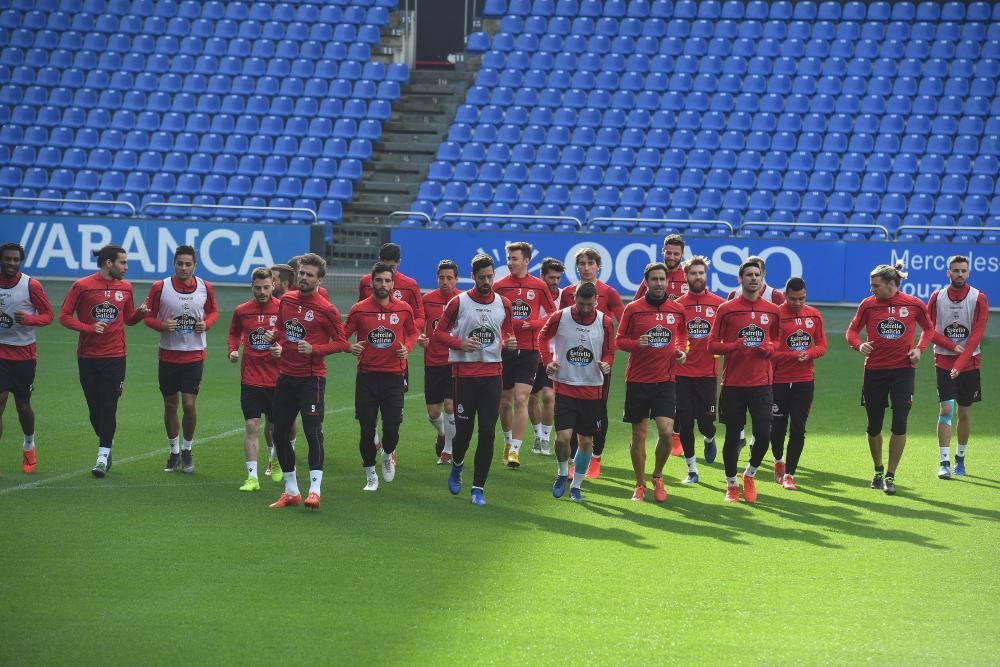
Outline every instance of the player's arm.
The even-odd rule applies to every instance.
[[[162,294],[163,284],[163,280],[158,280],[151,286],[149,294],[146,301],[149,306],[149,311],[144,318],[144,322],[146,326],[156,331],[161,332],[165,330],[163,323],[160,319],[158,314],[160,309],[160,299]]]
[[[95,333],[97,330],[97,323],[85,323],[79,320],[75,314],[78,300],[80,295],[79,290],[78,283],[73,283],[62,304],[59,317],[59,321],[62,326],[75,331],[83,333]]]
[[[466,341],[451,334],[450,330],[457,319],[459,308],[459,299],[456,295],[448,303],[444,309],[433,334],[432,339],[443,345],[447,346],[450,349],[461,349],[463,345]]]
[[[719,312],[716,317],[716,324],[712,328],[708,341],[708,350],[715,355],[723,355],[735,351],[738,347],[737,342],[725,342],[722,337],[723,327],[727,313]]]
[[[422,330],[424,322],[422,320],[419,326],[412,310],[407,303],[407,308],[403,311],[407,314],[404,318],[404,336],[403,345],[406,350],[412,351],[416,344]]]
[[[779,346],[779,342],[781,338],[780,323],[780,314],[775,306],[775,310],[770,317],[768,336],[766,341],[762,345],[757,348],[758,353],[765,357],[769,357]]]
[[[535,337],[544,325],[550,315],[558,309],[551,295],[546,286],[544,289],[538,290],[541,295],[541,302],[538,308],[538,317],[528,321]]]
[[[980,344],[987,327],[989,315],[989,308],[986,295],[980,292],[976,307],[973,315],[972,330],[968,339],[964,345],[965,349],[956,359],[953,368],[960,370],[966,366],[971,358],[974,352]]]
[[[937,302],[938,292],[935,291],[931,296],[927,304],[928,316],[931,323],[931,329],[936,330],[937,308]],[[928,329],[923,329],[917,345],[918,349],[923,353],[930,346],[932,338]]]
[[[815,346],[806,351],[808,358],[814,360],[823,357],[827,351],[827,342],[824,324],[821,316],[817,311],[816,322],[816,335],[814,338]]]
[[[558,305],[559,309],[560,309],[572,306],[574,302],[574,298],[572,294],[570,294],[570,289],[566,288],[561,291],[560,297],[560,301]]]
[[[205,312],[204,321],[204,330],[207,331],[215,325],[219,316],[217,303],[211,283],[205,281],[207,295],[204,308]]]
[[[504,321],[501,325],[501,338],[503,342],[502,348],[510,350],[517,349],[516,337],[514,333],[514,321],[512,313],[512,305],[509,299],[505,297],[501,297],[505,313]]]
[[[616,347],[614,327],[613,323],[609,317],[605,317],[603,321],[604,338],[601,356],[602,372],[610,372],[610,367],[614,365]],[[604,368],[605,364],[607,368]]]
[[[538,335],[538,344],[540,357],[540,361],[543,367],[547,367],[553,360],[553,352],[551,342],[557,331],[562,313],[562,311],[557,311],[550,316],[546,321]]]
[[[867,323],[868,310],[863,302],[845,332],[845,337],[848,344],[852,349],[859,351],[866,355],[870,353],[873,346],[871,343],[863,343],[861,339],[860,333]],[[866,349],[862,349],[863,345]]]
[[[324,356],[335,353],[347,351],[350,347],[345,332],[345,327],[342,322],[340,314],[336,307],[331,304],[330,309],[326,314],[328,324],[327,328],[328,340],[329,341],[312,345],[312,354],[317,355]]]
[[[677,334],[676,338],[675,347],[677,353],[682,353],[685,360],[690,346],[690,342],[688,336],[688,330],[686,322],[686,312],[683,307],[679,307],[676,316],[678,320]]]
[[[930,336],[932,342],[945,348],[952,351],[956,350],[957,346],[954,342],[942,333],[936,331],[935,327],[932,323],[926,305],[919,301],[919,307],[916,316],[917,323],[923,330],[922,338],[926,335]]]
[[[616,338],[616,343],[618,348],[632,354],[640,348],[638,337],[634,337],[632,332],[634,319],[633,314],[633,308],[626,308],[620,321]]]
[[[33,278],[29,279],[29,299],[37,313],[33,315],[26,313],[16,313],[15,318],[18,323],[28,326],[33,326],[37,327],[46,326],[53,322],[54,316],[51,304],[40,282]]]
[[[620,322],[623,316],[625,306],[620,294],[616,289],[610,287],[610,291],[608,301],[608,307],[616,322]]]
[[[230,324],[227,337],[227,349],[231,357],[234,353],[238,353],[242,338],[242,322],[238,310],[233,312],[232,318]]]
[[[409,304],[412,310],[412,315],[414,323],[418,330],[422,331],[426,320],[426,314],[421,293],[418,285],[415,282],[411,291],[413,295],[413,303]]]

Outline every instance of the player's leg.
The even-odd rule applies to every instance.
[[[571,443],[575,428],[575,414],[570,399],[561,395],[554,395],[554,426],[556,431],[555,454],[557,462],[557,473],[553,488],[553,497],[560,498],[565,494],[570,473]]]
[[[443,403],[445,430],[445,436],[444,447],[442,453],[442,457],[446,457],[441,463],[447,463],[451,460],[453,448],[453,443],[456,427],[454,407],[454,402],[451,396],[451,388],[449,391]]]
[[[788,407],[790,424],[787,452],[786,470],[781,482],[786,489],[792,490],[796,489],[794,477],[804,449],[806,430],[806,425],[815,393],[815,385],[814,381],[795,383],[792,387],[791,399]]]
[[[982,401],[981,378],[979,368],[959,374],[957,381],[958,385],[957,410],[958,414],[956,451],[955,462],[955,475],[962,476],[966,475],[965,460],[966,452],[971,434],[972,421],[971,416],[972,404]]]
[[[502,391],[502,381],[500,377],[480,378],[476,409],[478,422],[478,436],[472,492],[473,503],[483,504],[483,492],[491,466],[494,450],[496,425],[499,418],[500,395]]]
[[[449,476],[448,484],[450,492],[457,495],[461,489],[465,458],[469,448],[475,426],[475,412],[469,408],[475,405],[476,393],[472,378],[453,378],[455,409],[455,434],[452,442],[453,456],[451,462],[452,466]]]
[[[950,377],[950,371],[943,368],[935,367],[939,402],[939,411],[936,430],[939,448],[939,459],[940,463],[938,473],[939,479],[947,479],[951,477],[950,460],[950,443],[952,435],[953,425],[957,420],[957,380]]]
[[[319,509],[325,457],[323,428],[324,408],[325,378],[310,377],[302,386],[299,396],[299,409],[302,415],[303,432],[307,440],[309,450],[308,455],[310,482],[310,488],[305,504],[308,508]]]
[[[180,395],[180,402],[183,415],[181,425],[181,454],[182,468],[185,473],[190,473],[194,471],[193,456],[193,441],[197,420],[196,403],[197,393],[182,393]]]
[[[117,409],[124,385],[126,369],[126,359],[120,358],[102,359],[98,376],[97,387],[99,398],[99,430],[98,435],[100,443],[98,458],[98,463],[92,471],[96,477],[103,477],[103,473],[110,471],[112,464],[112,458],[111,451],[117,426]],[[103,461],[104,467],[103,471],[99,469]]]
[[[263,413],[265,418],[264,435],[268,450],[268,460],[265,474],[271,477],[274,482],[283,482],[283,473],[277,455],[277,450],[274,443],[274,400],[275,390],[271,388],[258,388],[258,392],[263,408]],[[295,422],[292,423],[291,444],[294,449]]]
[[[435,453],[439,458],[439,463],[443,462],[440,458],[444,448],[445,436],[445,418],[443,410],[444,389],[450,381],[450,377],[444,377],[438,369],[442,367],[424,366],[424,395],[428,420],[436,432]]]
[[[376,459],[375,434],[377,426],[378,410],[378,399],[371,374],[359,372],[356,377],[355,400],[355,417],[359,424],[359,450],[363,467],[366,477],[366,484],[363,490],[374,491],[378,490],[379,482],[376,467]]]
[[[100,359],[84,358],[78,358],[79,377],[81,386],[88,409],[88,417],[95,435],[99,437],[100,429],[100,394],[99,390],[100,382],[99,367]]]
[[[740,434],[745,425],[747,405],[743,399],[740,388],[723,387],[720,394],[719,405],[720,417],[726,428],[726,433],[723,446],[723,459],[727,485],[726,502],[739,502],[739,488],[737,478],[737,471],[740,447]]]
[[[574,474],[571,482],[570,499],[579,502],[583,500],[582,483],[586,477],[590,477],[589,466],[596,448],[595,437],[601,425],[598,421],[600,410],[599,402],[575,399],[576,409],[576,430],[578,441],[578,448],[574,458]]]
[[[867,423],[866,432],[870,453],[873,461],[874,473],[870,486],[874,489],[884,489],[883,440],[882,432],[886,408],[888,407],[889,385],[885,378],[884,371],[873,371],[865,370],[862,392],[862,406],[866,409]]]
[[[165,471],[172,472],[176,470],[180,464],[180,422],[178,417],[180,388],[176,373],[176,365],[160,361],[158,365],[158,379],[160,392],[163,398],[163,417],[169,452]]]
[[[23,436],[22,447],[22,471],[29,474],[34,472],[37,464],[35,448],[35,415],[30,400],[33,392],[36,367],[36,360],[26,360],[13,364],[10,388],[14,398],[14,404]],[[2,435],[2,421],[0,421],[0,435]],[[0,419],[4,409],[0,406]]]
[[[646,393],[648,385],[635,382],[627,382],[623,410],[623,422],[631,424],[630,455],[635,481],[635,486],[632,499],[638,502],[644,501],[646,487],[645,468],[647,458],[646,443],[649,409]]]
[[[713,463],[717,454],[716,436],[717,432],[716,419],[717,389],[717,382],[715,378],[699,378],[697,382],[698,401],[695,411],[699,431],[703,437],[704,456],[707,463]]]
[[[3,416],[5,412],[8,399],[9,391],[0,391],[0,440],[2,440],[3,430]]]
[[[677,406],[674,427],[680,438],[684,457],[687,462],[695,457],[695,443],[694,428],[695,424],[694,413],[694,406],[696,398],[694,383],[691,378],[678,377],[676,381]]]
[[[280,507],[300,504],[301,497],[295,472],[296,464],[295,452],[291,445],[291,434],[292,428],[298,417],[297,385],[302,379],[285,376],[279,376],[273,399],[274,442],[286,490],[272,507]]]
[[[511,441],[511,454],[508,458],[508,465],[512,467],[520,466],[519,454],[523,441],[528,421],[528,400],[531,394],[532,383],[516,382],[513,389],[514,410],[513,419],[513,437]],[[532,373],[537,365],[533,359],[530,366]]]
[[[435,453],[439,458],[443,450],[445,436],[444,432],[445,428],[444,424],[445,420],[442,402],[431,403],[427,401],[426,406],[427,417],[429,422],[436,432]]]
[[[792,395],[795,390],[792,383],[774,383],[772,387],[773,404],[771,413],[770,440],[770,446],[774,464],[773,471],[776,483],[782,483],[786,471],[785,442],[788,431],[789,417],[791,409]]]
[[[387,374],[378,376],[379,397],[378,408],[381,415],[383,431],[382,448],[382,463],[383,479],[388,482],[393,481],[396,473],[396,457],[395,453],[400,437],[400,427],[403,420],[404,406],[404,392],[403,377],[394,375]]]
[[[743,492],[746,502],[755,502],[757,498],[757,491],[755,481],[756,474],[763,461],[764,457],[770,448],[770,424],[773,401],[771,384],[759,387],[753,387],[745,389],[748,410],[750,414],[753,439],[751,447],[749,462],[743,477]]]
[[[593,454],[590,460],[587,476],[593,479],[599,478],[601,470],[601,460],[606,443],[608,428],[608,404],[610,388],[611,375],[605,376],[603,397],[599,402],[599,416],[600,420],[593,435]]]
[[[532,448],[532,454],[541,454],[541,393],[542,385],[536,371],[536,380],[532,387],[528,400],[527,408],[528,410],[528,419],[532,426],[534,438]]]
[[[255,491],[260,490],[258,474],[259,441],[260,427],[260,417],[245,420],[244,446],[244,450],[247,473],[247,478],[240,488],[240,491]]]
[[[662,382],[649,386],[648,415],[653,418],[657,428],[658,439],[655,454],[655,460],[653,474],[654,496],[658,503],[666,500],[667,494],[663,479],[662,471],[674,447],[676,441],[675,420],[677,402],[676,397],[676,382]]]
[[[895,494],[895,474],[902,456],[905,449],[906,441],[908,415],[911,409],[915,383],[915,369],[909,368],[892,371],[892,383],[890,389],[890,397],[892,413],[892,420],[888,462],[885,479],[885,492],[890,495]]]
[[[504,349],[502,353],[502,389],[499,408],[501,426],[504,436],[503,464],[507,465],[514,435],[513,431],[514,419],[514,389],[518,356],[518,351],[512,351]]]
[[[546,456],[551,454],[550,448],[551,434],[554,427],[554,418],[555,396],[554,390],[551,385],[551,380],[546,374],[547,381],[541,392],[542,397],[541,410],[541,417],[542,427],[540,431],[542,438],[541,453]]]

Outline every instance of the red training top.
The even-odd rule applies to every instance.
[[[143,319],[143,313],[135,309],[132,285],[127,280],[105,279],[99,272],[75,281],[68,292],[61,307],[59,319],[62,326],[80,332],[77,355],[83,358],[109,358],[124,357],[128,354],[124,325],[133,326]],[[98,321],[107,324],[103,334],[94,333]]]
[[[688,345],[688,355],[685,364],[677,367],[676,375],[680,377],[699,378],[718,378],[718,365],[716,356],[709,351],[708,346],[709,337],[714,327],[719,308],[724,301],[720,296],[706,290],[700,293],[688,292],[675,302],[684,309],[687,329]]]
[[[453,292],[449,295],[443,295],[438,288],[427,292],[423,297],[423,302],[426,318],[424,328],[424,334],[430,340],[424,351],[424,366],[445,366],[450,364],[448,356],[448,347],[434,337],[434,331],[446,305],[458,292]]]
[[[22,325],[39,327],[48,325],[53,322],[54,316],[50,302],[40,282],[32,277],[28,281],[29,300],[37,312],[35,315],[25,314]],[[35,342],[28,345],[5,345],[0,342],[0,359],[11,361],[29,361],[37,358],[37,346]],[[19,272],[9,280],[0,275],[0,288],[7,289],[15,287],[24,275]]]
[[[425,314],[420,288],[416,280],[396,270],[393,277],[394,284],[391,297],[409,304],[412,310],[417,329],[422,330],[424,326]],[[359,282],[359,290],[358,303],[374,294],[371,283],[372,278],[370,273],[362,276]]]
[[[278,341],[282,348],[279,364],[279,374],[296,377],[326,377],[325,355],[346,351],[349,347],[339,313],[336,307],[316,292],[305,295],[298,291],[291,291],[284,294],[280,300],[277,325]],[[298,352],[298,341],[308,341],[313,347],[311,355]]]
[[[862,301],[846,332],[846,338],[849,345],[856,351],[861,345],[860,331],[865,328],[867,342],[873,343],[874,349],[865,360],[864,368],[875,370],[900,369],[914,367],[907,355],[915,346],[917,325],[927,331],[931,337],[931,341],[954,351],[956,346],[950,339],[935,331],[928,314],[926,305],[919,299],[899,291],[888,300],[879,300],[873,295]]]
[[[407,367],[406,360],[400,359],[397,353],[401,346],[411,351],[420,331],[415,326],[412,309],[408,304],[390,297],[387,304],[380,304],[373,296],[353,305],[349,312],[345,326],[345,337],[349,339],[351,335],[356,334],[357,341],[366,344],[359,358],[358,369],[363,372],[384,373],[404,375]]]
[[[537,335],[548,317],[557,310],[547,284],[538,277],[527,275],[521,279],[509,274],[495,282],[493,288],[495,292],[507,298],[512,303],[513,330],[518,343],[518,350],[537,350]]]
[[[973,315],[972,328],[968,338],[964,344],[965,351],[957,356],[935,354],[935,366],[947,370],[958,367],[962,373],[980,368],[981,355],[972,355],[979,346],[986,330],[989,316],[989,307],[985,294],[980,291]],[[928,305],[929,316],[934,330],[936,330],[938,310],[937,303],[939,292],[935,292],[931,295]],[[955,290],[949,286],[947,290],[948,297],[953,301],[961,301],[969,294],[969,285],[965,284],[960,290]],[[918,344],[919,349],[926,350],[931,342],[928,335],[928,330],[924,330]]]
[[[724,303],[718,309],[715,326],[710,335],[708,347],[711,353],[725,355],[722,385],[734,387],[758,387],[772,384],[772,365],[769,359],[779,335],[779,307],[760,298],[751,301],[742,296]]]
[[[451,334],[450,330],[458,320],[460,300],[456,297],[449,301],[440,317],[432,338],[432,344],[435,340],[451,349],[460,349],[463,340]],[[485,377],[502,375],[502,362],[451,362],[452,376],[456,378],[463,377]],[[484,296],[479,294],[474,287],[467,292],[471,299],[483,304],[491,304],[496,297],[502,299],[505,312],[505,317],[501,330],[501,337],[504,341],[513,333],[511,307],[509,300],[492,292]]]
[[[799,313],[794,313],[786,302],[779,307],[780,338],[772,356],[775,383],[809,382],[815,380],[814,367],[814,360],[823,356],[828,348],[821,313],[814,307],[805,304]],[[799,357],[804,352],[807,356],[806,360],[800,362]]]
[[[625,376],[626,382],[654,383],[675,381],[676,369],[680,366],[676,358],[677,350],[686,351],[688,344],[687,327],[683,308],[674,301],[667,299],[657,305],[644,298],[633,301],[625,307],[616,338],[616,347],[630,353]],[[644,334],[649,336],[648,346],[640,346],[639,337]]]
[[[233,313],[227,340],[228,353],[237,351],[242,343],[244,350],[241,362],[241,383],[249,386],[270,388],[276,386],[279,360],[271,355],[272,343],[268,342],[265,337],[268,331],[274,330],[277,325],[279,306],[279,300],[272,296],[268,302],[261,304],[254,299],[239,305]]]
[[[541,331],[538,339],[542,366],[547,367],[553,360],[553,350],[552,339],[556,336],[562,316],[569,316],[576,322],[583,325],[592,324],[596,319],[598,310],[595,308],[588,317],[581,317],[575,307],[558,310],[548,318]],[[580,386],[563,383],[553,380],[553,389],[555,393],[568,397],[590,400],[603,399],[608,386],[608,376],[605,376],[605,381],[603,385],[595,386]],[[615,356],[615,335],[611,317],[606,314],[603,323],[603,347],[601,355],[601,362],[613,364]]]
[[[689,288],[687,283],[686,274],[683,267],[679,267],[668,274],[667,285],[667,298],[671,300],[676,300],[688,292]],[[633,300],[638,300],[647,294],[648,288],[644,278],[637,290]]]
[[[160,300],[163,288],[163,280],[158,280],[152,285],[146,302],[150,310],[144,318],[145,325],[159,332],[163,332],[163,324],[158,315],[160,308]],[[200,361],[205,359],[206,354],[205,350],[171,350],[159,348],[159,359],[165,362],[177,364],[182,364]],[[214,290],[210,282],[204,281],[207,295],[204,306],[204,320],[207,331],[214,326],[218,318],[218,308],[214,294]],[[170,280],[175,291],[181,294],[191,294],[197,290],[197,281],[193,276],[188,282],[183,282],[175,276],[170,276]]]
[[[616,321],[620,322],[624,309],[624,304],[618,290],[597,279],[595,283],[597,294],[597,310],[614,317]],[[571,307],[575,304],[575,294],[578,285],[572,285],[562,290],[560,298],[559,309]]]

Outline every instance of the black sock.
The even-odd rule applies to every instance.
[[[878,474],[883,474],[884,472],[884,466],[878,466],[876,467],[875,468],[875,473]]]

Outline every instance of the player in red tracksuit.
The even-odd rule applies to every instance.
[[[36,328],[49,325],[53,320],[53,310],[44,289],[38,280],[21,273],[21,266],[25,255],[23,247],[16,243],[5,243],[0,248],[0,437],[3,431],[3,417],[9,394],[13,394],[15,407],[23,434],[22,453],[22,471],[29,474],[35,471],[37,463],[35,440],[35,415],[30,402],[35,376],[37,355],[36,340]]]
[[[389,482],[394,480],[396,469],[395,449],[399,441],[399,429],[403,418],[404,396],[404,378],[407,368],[407,359],[420,332],[416,325],[411,307],[406,303],[392,298],[393,284],[393,269],[388,263],[377,262],[370,273],[373,295],[351,306],[345,326],[345,337],[356,335],[356,341],[349,349],[358,359],[355,399],[355,414],[360,426],[359,447],[367,479],[364,491],[378,490],[379,482],[375,467],[375,435],[379,414],[382,420],[382,468],[384,481]]]
[[[754,438],[749,463],[743,475],[743,498],[752,504],[757,498],[755,475],[769,447],[770,417],[772,406],[772,370],[770,358],[779,334],[778,307],[762,298],[763,274],[758,264],[747,260],[740,265],[741,295],[719,306],[715,325],[709,339],[709,351],[725,357],[719,406],[720,415],[726,429],[723,453],[727,483],[726,502],[739,502],[740,494],[736,476],[739,453],[740,433],[746,424],[746,415],[749,410]]]
[[[915,386],[915,366],[922,354],[916,344],[916,328],[933,331],[931,341],[947,349],[961,352],[965,349],[933,329],[925,303],[900,291],[900,283],[906,276],[900,261],[894,266],[880,265],[871,272],[871,296],[862,301],[846,333],[847,344],[865,356],[862,404],[866,408],[868,442],[875,469],[870,488],[884,490],[889,496],[896,493],[895,474],[906,444],[907,422]],[[888,469],[883,468],[883,441],[882,432],[885,410],[890,404],[893,412],[889,446]],[[866,333],[866,341],[862,342],[860,334],[863,329]]]
[[[520,466],[519,454],[528,420],[528,400],[533,387],[539,362],[537,335],[548,316],[557,309],[545,282],[538,277],[529,275],[528,270],[533,251],[531,244],[524,242],[514,242],[506,246],[508,268],[510,273],[495,282],[493,291],[511,301],[514,332],[518,342],[517,350],[503,352],[504,373],[500,409],[500,418],[505,440],[503,462],[512,469]]]
[[[116,429],[117,404],[124,387],[127,349],[124,325],[134,326],[148,313],[148,306],[144,303],[135,309],[132,285],[124,279],[128,266],[126,251],[120,246],[107,245],[95,252],[99,272],[73,282],[61,306],[59,321],[64,326],[79,332],[78,361],[81,385],[87,402],[91,424],[99,440],[98,458],[92,472],[95,477],[103,479],[112,466],[111,450]]]
[[[662,250],[663,262],[668,269],[667,298],[674,301],[688,292],[688,286],[683,259],[685,244],[683,238],[677,234],[671,234],[665,237]],[[646,294],[648,288],[645,278],[640,284],[633,299],[638,300]]]
[[[290,440],[292,426],[298,415],[302,414],[303,431],[309,444],[310,489],[304,505],[313,509],[319,509],[324,466],[323,427],[326,374],[325,356],[345,351],[349,348],[339,312],[318,290],[326,269],[326,260],[311,252],[299,257],[297,290],[286,293],[280,301],[276,328],[267,333],[268,341],[278,343],[273,349],[275,355],[280,357],[274,401],[274,439],[285,482],[285,491],[271,507],[285,507],[302,503],[295,473],[296,457]]]
[[[773,399],[771,430],[771,447],[774,458],[774,478],[787,490],[796,490],[794,477],[805,442],[806,424],[815,391],[814,361],[826,353],[827,345],[822,316],[818,310],[806,304],[806,285],[800,277],[793,277],[788,280],[784,289],[785,303],[779,306],[779,341],[772,356],[774,376],[772,389]],[[789,426],[787,466],[784,456],[785,436]]]
[[[438,288],[424,293],[423,300],[426,318],[423,331],[416,342],[424,349],[424,394],[428,419],[435,429],[437,434],[435,449],[439,465],[451,462],[455,424],[452,370],[447,346],[433,338],[434,330],[447,304],[457,293],[456,289],[458,268],[454,261],[447,259],[438,262],[437,275]]]
[[[648,288],[644,297],[634,300],[625,308],[616,339],[617,347],[630,353],[625,375],[626,391],[623,421],[630,423],[632,433],[630,451],[636,482],[632,499],[640,502],[645,499],[646,432],[649,419],[654,419],[658,433],[653,473],[654,499],[663,503],[668,496],[661,474],[671,451],[677,402],[675,376],[677,365],[685,363],[688,341],[684,309],[667,296],[669,272],[664,263],[651,263],[644,271],[644,281]]]
[[[240,404],[245,421],[244,450],[248,477],[239,491],[256,491],[260,489],[258,474],[260,427],[261,415],[268,419],[263,431],[269,454],[269,461],[266,473],[277,482],[282,481],[282,473],[276,459],[273,444],[273,401],[278,372],[278,358],[273,356],[266,334],[277,326],[279,300],[273,297],[273,290],[276,284],[269,269],[259,266],[251,275],[252,299],[238,306],[233,313],[227,339],[228,357],[231,363],[241,362],[239,350],[242,345],[241,382]]]
[[[399,245],[394,243],[386,243],[380,249],[378,261],[389,265],[393,271],[393,289],[391,293],[392,298],[406,303],[411,306],[418,329],[422,330],[424,326],[425,315],[420,287],[414,279],[402,273],[398,268],[401,262],[401,250]],[[359,282],[358,295],[359,302],[373,295],[372,277],[369,273],[362,276]]]
[[[967,257],[956,255],[948,259],[949,284],[931,295],[928,305],[930,319],[936,331],[964,346],[965,350],[960,355],[937,345],[934,350],[940,408],[937,430],[941,460],[938,476],[943,479],[951,478],[950,453],[951,426],[957,410],[957,446],[955,460],[955,475],[965,476],[965,454],[971,430],[971,404],[982,400],[980,371],[981,357],[980,343],[985,333],[989,316],[989,305],[985,294],[968,284],[970,263]],[[929,346],[930,340],[925,329],[918,346],[923,352]]]
[[[554,393],[551,379],[540,362],[537,370],[528,403],[528,412],[534,431],[533,453],[548,456],[552,454],[550,446],[551,433],[554,423]],[[562,289],[560,285],[565,268],[562,262],[552,257],[547,257],[541,261],[539,276],[546,284],[554,305],[559,303]]]

